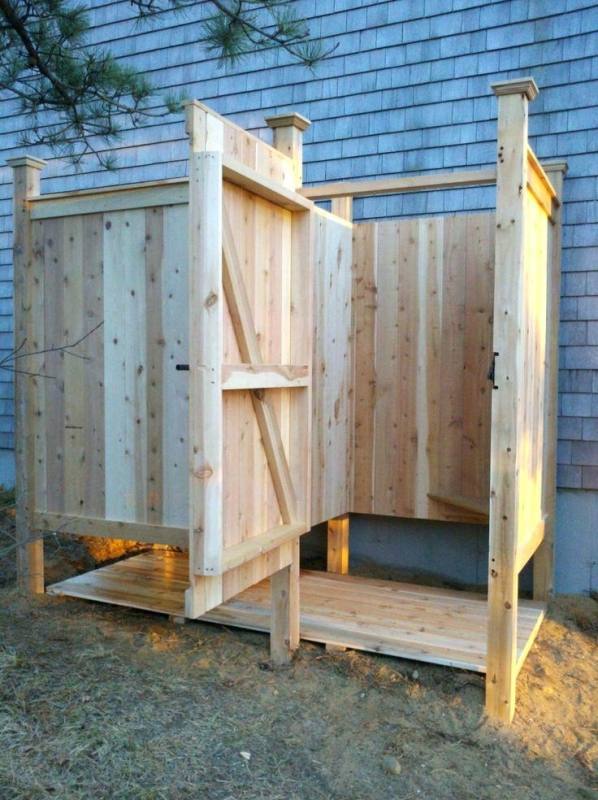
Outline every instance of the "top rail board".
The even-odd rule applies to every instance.
[[[189,194],[188,179],[184,178],[171,182],[155,182],[87,191],[50,194],[31,200],[31,219],[36,220],[152,207],[184,204],[188,203]],[[310,201],[294,191],[286,188],[279,183],[263,176],[255,170],[226,155],[223,160],[223,177],[228,182],[241,187],[288,210],[294,211],[309,210],[314,206]]]
[[[409,192],[428,191],[475,186],[493,185],[496,181],[496,171],[492,169],[474,171],[464,171],[449,173],[417,175],[370,180],[333,182],[300,189],[303,196],[313,200],[350,196],[355,198]]]

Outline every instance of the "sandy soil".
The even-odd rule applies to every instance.
[[[483,678],[470,673],[402,660],[356,653],[327,654],[321,647],[304,643],[292,667],[274,672],[268,667],[268,637],[197,622],[178,627],[161,616],[49,596],[25,603],[15,594],[7,569],[0,594],[0,798],[14,800],[57,798],[61,800],[185,800],[189,798],[216,800],[363,800],[392,797],[400,800],[569,800],[598,798],[595,770],[598,762],[596,639],[598,620],[595,600],[562,598],[554,604],[518,681],[518,713],[511,729],[499,729],[483,718]],[[63,555],[54,551],[51,570]]]

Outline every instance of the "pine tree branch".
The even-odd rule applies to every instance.
[[[22,21],[8,0],[0,0],[0,11],[21,40],[29,56],[29,66],[36,69],[51,82],[54,87],[63,97],[68,102],[72,102],[70,91],[63,82],[58,79],[49,68],[47,64],[39,57],[38,52]]]
[[[90,153],[104,166],[110,167],[113,159],[106,150],[117,141],[125,124],[136,128],[149,118],[157,119],[181,110],[181,99],[164,97],[162,106],[152,101],[153,89],[145,77],[115,59],[107,49],[93,49],[87,42],[90,26],[85,7],[74,0],[0,0],[0,89],[18,99],[23,118],[27,120],[27,130],[23,135],[24,142],[46,145],[55,153],[77,164]],[[199,41],[218,53],[221,61],[232,62],[256,50],[279,48],[309,67],[334,51],[336,46],[324,49],[319,40],[310,38],[306,21],[296,15],[289,0],[208,0],[215,13],[199,24],[203,34]],[[169,11],[183,10],[200,4],[199,0],[130,0],[142,20]]]

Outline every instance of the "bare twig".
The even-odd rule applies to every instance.
[[[18,374],[23,374],[35,377],[42,377],[51,379],[55,379],[56,376],[16,368],[14,364],[17,360],[25,358],[60,352],[70,356],[84,360],[90,360],[89,356],[71,351],[78,346],[100,328],[104,324],[103,320],[75,341],[64,345],[59,345],[32,351],[28,351],[22,352],[27,340],[25,337],[19,346],[0,360],[0,369]]]

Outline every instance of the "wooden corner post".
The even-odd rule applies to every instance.
[[[536,97],[538,89],[532,78],[522,78],[492,85],[492,89],[498,98],[498,130],[494,314],[495,390],[492,397],[492,426],[490,488],[487,669],[486,674],[486,712],[495,719],[509,724],[514,714],[517,671],[518,571],[517,564],[519,497],[518,475],[519,443],[523,410],[520,398],[525,378],[521,344],[522,292],[525,246],[525,210],[528,164],[528,103]]]
[[[303,134],[311,125],[310,120],[295,112],[270,116],[265,118],[267,125],[273,129],[273,147],[288,156],[293,162],[293,172],[295,180],[295,188],[301,187],[303,180]]]
[[[35,491],[34,485],[33,396],[33,377],[23,373],[15,372],[15,435],[17,575],[20,589],[32,594],[44,592],[44,566],[43,539],[41,535],[35,536],[32,527]],[[32,310],[35,287],[33,233],[28,200],[40,195],[40,174],[46,162],[30,155],[6,161],[13,168],[14,188],[13,213],[14,235],[13,257],[14,277],[14,331],[15,351],[25,352],[33,346],[34,319]]]
[[[559,203],[555,203],[552,212],[552,222],[548,231],[548,280],[546,329],[548,333],[546,351],[546,394],[544,404],[545,421],[542,470],[543,484],[543,505],[546,516],[544,538],[533,557],[533,598],[547,603],[554,592],[554,556],[556,513],[556,461],[558,404],[558,342],[561,266],[562,199],[564,179],[567,169],[567,162],[544,163],[544,168],[556,192]]]
[[[293,652],[299,647],[300,631],[300,606],[299,602],[300,580],[300,545],[298,537],[293,544],[292,564],[271,576],[272,609],[270,646],[272,663],[279,666],[289,663]],[[295,112],[271,116],[265,119],[268,126],[273,129],[273,147],[291,159],[295,189],[301,188],[303,175],[303,134],[311,124],[310,120]],[[305,248],[311,248],[309,212],[293,212],[293,264],[305,257]],[[306,275],[293,268],[292,286],[297,284],[296,291],[301,291],[298,285],[300,281],[306,282]],[[303,515],[309,517],[310,507],[309,490],[303,501]],[[296,359],[296,353],[286,353],[292,362]],[[294,337],[296,341],[295,348],[304,346]],[[303,291],[311,291],[310,287],[303,286]],[[307,407],[306,413],[311,414],[311,408]],[[307,397],[311,398],[311,393],[307,392]]]
[[[189,546],[190,586],[186,593],[185,614],[191,618],[197,617],[200,609],[221,604],[222,596],[223,487],[222,474],[223,450],[223,420],[221,374],[223,358],[223,312],[222,251],[223,161],[224,135],[223,122],[193,101],[186,106],[187,132],[190,144],[189,165],[189,344]],[[208,602],[201,596],[203,592],[210,596]]]

